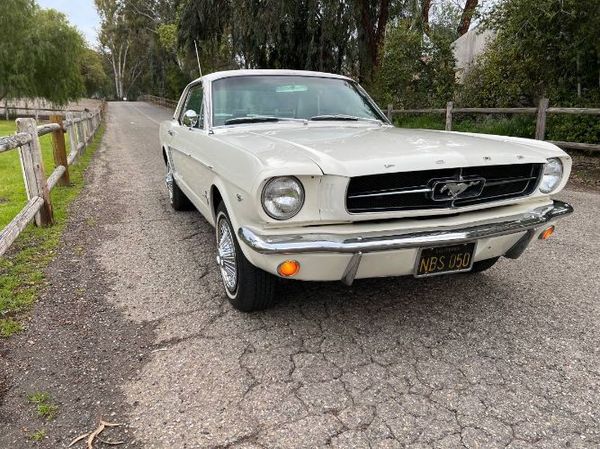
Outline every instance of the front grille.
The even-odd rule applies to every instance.
[[[363,176],[351,178],[347,192],[346,205],[349,212],[354,213],[429,209],[445,209],[473,205],[526,196],[534,192],[543,171],[543,164],[516,164],[510,165],[487,166],[405,172]],[[439,193],[438,186],[445,190],[446,182],[450,182],[451,186],[462,183],[459,188],[472,184],[465,192],[454,197],[445,198]]]

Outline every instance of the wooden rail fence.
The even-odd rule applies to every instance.
[[[539,103],[537,108],[533,107],[513,108],[455,108],[453,102],[448,102],[446,108],[422,109],[394,109],[392,104],[388,105],[386,112],[387,117],[392,121],[394,115],[401,114],[429,114],[434,113],[445,114],[445,128],[448,132],[452,130],[453,114],[460,113],[493,114],[529,114],[536,115],[536,122],[535,139],[544,141],[546,132],[546,120],[548,114],[594,115],[600,116],[600,108],[572,108],[550,107],[548,98],[542,98]],[[589,151],[600,151],[600,144],[594,144],[573,142],[555,141],[548,141],[564,149],[582,150]]]
[[[17,149],[19,153],[28,201],[26,205],[17,215],[0,233],[0,257],[10,246],[27,225],[34,219],[37,226],[49,226],[53,224],[53,215],[50,191],[57,185],[68,186],[70,182],[68,169],[84,151],[95,135],[103,119],[105,108],[104,103],[101,108],[93,112],[84,111],[79,113],[67,112],[65,118],[59,114],[52,115],[49,123],[38,126],[36,120],[32,118],[20,118],[16,119],[17,129],[16,134],[10,136],[0,137],[0,153],[11,150]],[[39,137],[52,133],[53,153],[56,168],[47,178],[45,174]],[[69,133],[70,151],[67,155],[64,133]]]
[[[178,101],[161,97],[150,95],[143,95],[139,97],[139,101],[143,101],[158,105],[159,106],[174,110],[177,108]]]
[[[525,114],[536,115],[536,122],[535,139],[541,140],[545,140],[546,128],[546,119],[549,114],[596,115],[600,117],[600,108],[573,108],[549,107],[549,99],[543,98],[536,107],[494,108],[460,108],[454,107],[454,102],[448,102],[446,108],[418,109],[394,109],[392,104],[388,105],[386,111],[387,118],[393,121],[393,115],[406,114],[429,114],[434,113],[441,114],[445,114],[445,129],[451,132],[453,121],[453,114],[462,113],[487,114]],[[548,141],[564,149],[592,151],[600,151],[600,143],[596,144],[559,141]],[[161,97],[149,95],[142,95],[138,100],[148,102],[174,110],[177,105],[177,101]]]

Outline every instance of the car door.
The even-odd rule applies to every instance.
[[[172,138],[170,144],[172,161],[175,168],[175,178],[178,184],[200,211],[204,214],[209,214],[210,210],[208,200],[212,175],[212,166],[207,159],[208,134],[205,123],[203,85],[199,83],[189,88],[178,118],[178,124],[172,128]],[[195,114],[197,118],[196,123],[190,122],[189,117]]]

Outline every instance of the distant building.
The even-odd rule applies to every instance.
[[[456,62],[455,68],[456,78],[459,83],[463,81],[465,74],[478,56],[484,52],[489,42],[494,38],[495,34],[492,30],[486,30],[479,33],[476,28],[467,32],[452,43],[452,49]]]

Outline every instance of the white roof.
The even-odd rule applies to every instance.
[[[242,70],[232,70],[215,72],[204,76],[194,81],[195,82],[201,79],[205,81],[213,81],[219,79],[231,77],[255,75],[272,75],[295,76],[301,76],[322,77],[342,79],[350,80],[352,79],[342,75],[322,72],[295,70],[273,69],[244,69]]]

